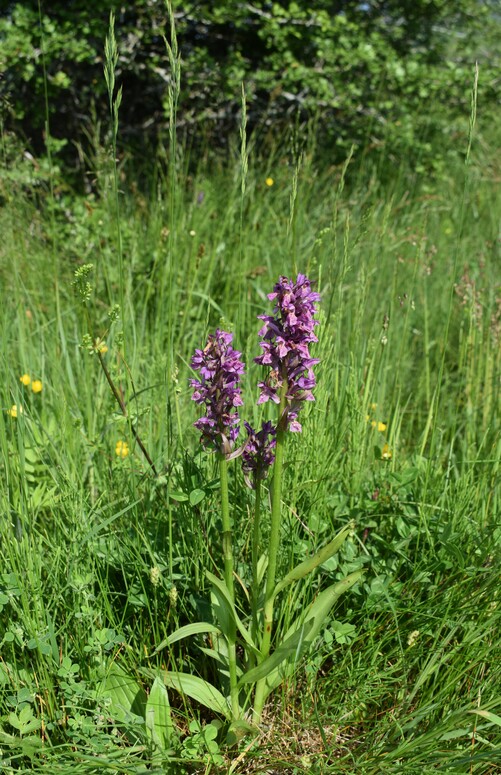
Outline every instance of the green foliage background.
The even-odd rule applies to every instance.
[[[203,2],[187,4],[175,0],[173,7],[182,60],[182,88],[178,125],[190,142],[199,147],[209,139],[225,145],[239,120],[241,82],[245,82],[249,111],[249,128],[260,126],[275,138],[292,121],[315,120],[319,146],[339,160],[353,144],[376,154],[389,147],[394,158],[404,155],[432,167],[463,148],[474,61],[479,61],[482,74],[479,88],[480,102],[486,110],[499,95],[499,22],[491,3],[474,0],[417,0],[413,2],[356,2],[316,0],[307,4],[292,2]],[[109,0],[102,2],[41,2],[28,1],[11,3],[0,23],[0,54],[2,105],[6,126],[24,132],[37,151],[42,147],[45,118],[44,68],[47,73],[51,132],[62,141],[81,140],[91,117],[105,119],[107,104],[102,76],[103,46],[111,10],[115,11],[119,52],[118,77],[125,91],[120,125],[123,140],[133,145],[155,144],[166,128],[169,70],[163,35],[170,36],[167,7],[157,0],[141,0],[125,5]]]

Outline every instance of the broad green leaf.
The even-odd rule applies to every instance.
[[[332,607],[339,597],[361,578],[363,571],[356,571],[319,594],[310,606],[307,611],[298,617],[285,634],[282,642],[273,653],[256,667],[246,673],[239,681],[239,685],[260,680],[266,677],[267,695],[294,671],[295,665],[304,652],[312,646],[322,627],[325,623]],[[284,661],[288,661],[286,665],[282,665]]]
[[[157,676],[155,679],[147,701],[145,715],[146,726],[147,734],[157,748],[165,752],[171,745],[174,729],[171,716],[170,707],[167,691],[164,682]]]
[[[200,489],[195,489],[190,492],[189,497],[190,505],[194,506],[198,505],[205,497],[205,492]]]
[[[204,622],[199,622],[183,626],[170,635],[158,646],[152,654],[156,654],[167,646],[169,646],[176,642],[185,638],[204,633],[212,633],[219,634],[220,632],[219,628],[212,624]]]
[[[236,624],[233,617],[231,607],[222,593],[213,584],[210,593],[210,600],[212,613],[220,628],[223,637],[228,643],[231,639],[235,640],[236,636]]]
[[[359,570],[350,574],[340,581],[335,583],[319,594],[315,600],[311,603],[304,616],[305,622],[311,619],[315,621],[314,627],[315,631],[311,633],[312,637],[316,638],[322,626],[326,621],[332,607],[342,594],[348,590],[358,582],[365,571]],[[285,637],[289,637],[297,628],[301,626],[301,617],[299,617],[286,632]]]
[[[200,651],[209,657],[215,659],[219,663],[225,667],[227,667],[227,661],[222,654],[218,651],[214,649],[210,649],[205,647],[199,647]]]
[[[212,649],[203,647],[199,647],[199,650],[206,655],[218,662],[222,666],[218,669],[220,674],[227,676],[229,673],[228,667],[227,648],[224,652],[216,648]],[[241,676],[243,672],[242,668],[237,663],[236,668],[237,676]],[[217,646],[222,645],[218,641]],[[221,637],[219,641],[223,640]]]
[[[308,645],[311,641],[307,638],[314,622],[307,622],[291,636],[276,648],[274,652],[257,666],[246,672],[240,680],[239,685],[256,682],[270,675],[284,660],[296,657],[296,662],[302,650],[303,644]]]
[[[348,524],[336,535],[334,539],[316,553],[299,564],[291,571],[279,582],[274,591],[272,596],[273,598],[281,592],[286,587],[290,584],[302,578],[311,572],[320,565],[325,562],[339,550],[352,529],[352,525]]]
[[[255,655],[259,655],[259,652],[247,629],[241,621],[237,614],[226,585],[223,581],[208,571],[206,571],[207,578],[212,583],[217,600],[222,609],[221,614],[221,628],[223,628],[223,620],[225,623],[230,616],[242,636],[246,644]],[[229,633],[223,631],[227,638]]]
[[[169,495],[169,498],[175,501],[179,502],[183,502],[188,501],[189,497],[186,493],[180,492],[170,491],[168,495]]]
[[[224,716],[227,718],[231,718],[230,708],[224,696],[216,688],[206,681],[196,676],[186,673],[172,671],[163,671],[162,676],[165,685],[191,697],[211,710]]]
[[[235,719],[229,726],[226,736],[226,743],[230,746],[234,746],[246,736],[251,735],[254,739],[258,736],[260,731],[257,726],[242,719]]]
[[[35,755],[39,753],[43,745],[43,742],[40,736],[29,736],[23,738],[21,742],[21,750],[23,756],[28,757],[32,760]]]
[[[112,703],[107,708],[110,715],[114,720],[121,722],[126,722],[130,720],[132,716],[138,716],[144,719],[144,712],[147,700],[146,693],[134,678],[126,673],[118,664],[114,664],[111,668],[98,690],[98,696],[101,698],[109,697]]]
[[[7,733],[0,727],[0,743],[7,745],[14,745],[18,744],[19,740],[18,736],[11,735]]]

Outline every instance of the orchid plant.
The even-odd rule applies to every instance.
[[[260,393],[258,404],[270,401],[276,405],[276,422],[266,421],[258,431],[245,421],[247,440],[237,448],[240,426],[239,408],[243,405],[240,383],[244,370],[241,354],[232,348],[233,334],[220,330],[210,335],[204,350],[196,350],[190,366],[200,375],[191,380],[194,401],[205,408],[205,415],[195,422],[204,447],[217,455],[220,477],[223,569],[222,578],[208,571],[206,575],[212,586],[211,597],[214,622],[198,622],[180,628],[158,646],[157,651],[186,637],[202,633],[210,634],[212,647],[202,651],[217,660],[223,680],[219,688],[189,673],[164,671],[165,684],[190,696],[228,719],[235,734],[259,725],[267,697],[293,672],[299,658],[312,646],[336,599],[360,579],[361,571],[355,572],[321,592],[299,615],[286,631],[275,630],[274,609],[276,599],[286,588],[300,581],[337,552],[352,529],[349,523],[314,555],[308,557],[277,582],[277,574],[282,518],[282,484],[287,433],[301,433],[302,427],[297,418],[305,401],[314,401],[315,376],[313,368],[319,361],[310,355],[309,346],[316,342],[316,306],[320,299],[306,276],[298,274],[296,282],[282,276],[268,297],[275,304],[273,314],[258,316],[265,322],[259,333],[262,353],[253,360],[266,369],[266,377],[259,383]],[[245,482],[254,492],[249,608],[244,616],[236,607],[232,527],[228,489],[228,466],[240,456]],[[262,495],[263,482],[272,471],[269,541],[266,548],[261,545],[261,524],[264,499]]]

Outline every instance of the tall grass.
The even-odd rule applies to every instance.
[[[5,772],[171,772],[494,773],[500,767],[499,505],[501,320],[498,214],[501,206],[494,149],[472,147],[468,168],[449,169],[442,182],[419,180],[399,169],[391,190],[354,158],[339,168],[313,161],[310,151],[290,159],[277,147],[264,166],[242,127],[241,154],[215,170],[203,162],[188,170],[176,140],[174,122],[165,155],[160,154],[151,194],[138,190],[127,164],[116,166],[118,125],[113,125],[112,168],[96,140],[94,186],[84,198],[57,191],[51,178],[49,207],[33,187],[13,186],[0,213],[1,341],[0,523],[3,564],[0,576],[0,761]],[[270,707],[261,737],[227,750],[222,732],[212,749],[193,723],[211,720],[187,698],[170,697],[178,736],[159,764],[138,714],[111,711],[101,688],[115,663],[148,691],[144,667],[191,668],[210,679],[212,667],[198,647],[210,646],[201,640],[183,648],[155,649],[177,626],[207,615],[209,593],[203,572],[215,564],[219,543],[216,466],[200,453],[188,383],[190,357],[208,331],[225,322],[248,365],[246,416],[256,421],[257,317],[277,277],[297,269],[316,279],[322,298],[317,355],[321,360],[316,401],[305,414],[302,438],[289,439],[285,474],[286,520],[280,563],[285,571],[324,543],[350,518],[355,530],[340,556],[327,562],[311,583],[311,593],[363,566],[366,580],[339,604],[318,645]],[[253,503],[236,464],[229,480],[234,503],[236,577],[245,584],[251,549],[246,536]],[[105,364],[128,408],[127,418],[119,409],[97,358],[80,345],[85,334],[106,340]],[[75,269],[92,262],[90,298],[84,309],[72,287]],[[286,627],[299,605],[293,592],[278,603],[278,618]],[[20,383],[23,373],[43,382],[41,394]],[[155,476],[134,439],[141,437],[159,475]],[[128,443],[130,454],[122,459],[115,450],[118,439]],[[111,323],[108,312],[119,303],[121,320]],[[178,58],[174,37],[168,52],[174,69]],[[58,278],[54,278],[53,245],[58,246]],[[171,100],[174,120],[178,82],[173,82]],[[118,106],[110,88],[110,107],[117,122]]]

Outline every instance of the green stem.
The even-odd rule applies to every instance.
[[[284,451],[284,445],[287,425],[285,412],[286,404],[287,380],[284,379],[284,384],[281,391],[276,439],[275,458],[273,474],[271,525],[268,556],[268,564],[265,594],[263,635],[261,645],[261,662],[268,657],[270,651],[273,621],[274,598],[273,593],[275,586],[276,572],[280,539],[281,517],[281,499]],[[257,681],[254,705],[254,720],[256,724],[260,722],[266,696],[266,677]]]
[[[258,627],[258,613],[259,591],[258,565],[260,546],[260,522],[261,500],[262,486],[260,477],[255,476],[255,497],[253,527],[252,548],[252,585],[251,592],[252,614],[252,639],[256,642]]]
[[[233,606],[235,601],[233,572],[232,532],[229,511],[228,476],[228,465],[224,455],[220,455],[220,462],[221,511],[223,531],[222,539],[224,566],[224,578]],[[236,642],[236,623],[232,620],[229,625],[228,640],[228,654],[231,706],[233,719],[238,719],[240,714],[237,683]]]
[[[114,383],[110,373],[105,363],[102,353],[98,352],[98,356],[100,364],[112,392],[119,405],[123,415],[125,418],[129,419],[129,414],[125,403],[118,389]],[[152,459],[133,425],[129,422],[130,429],[136,441],[148,463],[154,475],[158,477],[158,473]]]

